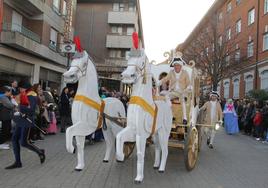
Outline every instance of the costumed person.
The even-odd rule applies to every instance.
[[[223,113],[224,113],[224,123],[225,129],[227,134],[234,134],[239,133],[238,122],[238,117],[235,111],[235,110],[232,99],[228,99],[227,103],[225,105]]]
[[[187,124],[186,105],[185,96],[187,92],[190,88],[190,80],[189,75],[187,71],[183,69],[184,64],[183,60],[180,57],[176,58],[178,57],[174,58],[172,63],[171,66],[174,66],[174,69],[170,71],[166,77],[157,82],[157,86],[160,86],[169,82],[169,90],[167,91],[163,91],[159,94],[164,95],[170,99],[179,98],[182,104],[183,118],[183,124],[185,125]]]
[[[18,97],[19,100],[18,111],[14,113],[14,121],[16,125],[13,132],[12,139],[13,150],[15,157],[15,162],[11,165],[5,168],[6,169],[10,169],[21,168],[22,166],[20,154],[20,145],[38,154],[41,164],[44,163],[45,159],[45,151],[30,143],[29,140],[29,133],[30,129],[34,126],[33,124],[35,117],[35,109],[37,105],[37,94],[31,90],[31,84],[28,82],[19,82],[20,93]]]
[[[48,111],[49,123],[47,130],[47,133],[50,134],[56,134],[57,132],[57,123],[55,114],[54,110],[55,112],[54,106],[53,104],[49,104],[47,108]]]
[[[70,98],[69,94],[69,90],[68,87],[64,87],[66,88],[63,88],[60,99],[60,110],[61,126],[61,132],[64,133],[65,133],[66,126],[68,125],[68,120],[70,119],[71,115],[71,111],[70,102],[69,98]]]
[[[204,110],[205,114],[204,124],[212,125],[216,125],[216,123],[218,123],[222,124],[222,110],[220,102],[218,100],[219,96],[217,92],[216,91],[212,91],[210,94],[210,100],[203,105],[200,109],[200,110]],[[216,132],[215,128],[213,127],[214,128],[205,127],[204,130],[204,132],[207,137],[207,144],[210,149],[213,149],[213,145]]]

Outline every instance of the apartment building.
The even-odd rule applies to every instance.
[[[195,43],[199,36],[208,26],[210,20],[216,17],[219,41],[224,40],[222,36],[225,36],[226,40],[231,40],[236,49],[235,57],[228,57],[236,60],[239,65],[239,70],[236,70],[235,75],[223,79],[218,86],[218,92],[220,92],[222,98],[244,98],[250,90],[257,89],[263,89],[268,90],[268,0],[216,0],[210,9],[191,33],[184,43],[179,45],[176,49],[186,53],[190,45]],[[208,46],[205,53],[210,53],[214,46]],[[207,86],[206,89],[210,90],[211,83],[206,82]],[[241,62],[240,57],[247,57]]]
[[[112,89],[121,90],[122,92],[122,86],[120,83],[120,75],[126,66],[128,54],[132,46],[132,33],[135,31],[139,33],[140,41],[140,47],[144,47],[142,24],[140,9],[140,5],[138,0],[78,0],[75,29],[75,33],[80,36],[82,47],[87,50],[89,54],[93,59],[96,65],[101,84],[101,85]]]
[[[60,46],[63,43],[65,22],[67,17],[67,5],[68,1],[72,3],[72,12],[74,17],[76,6],[76,0],[23,0],[23,4],[21,0],[0,0],[0,84],[8,84],[11,80],[15,79],[19,80],[24,79],[28,79],[33,83],[40,83],[44,89],[48,87],[55,89],[60,89],[63,83],[62,80],[62,73],[66,70],[67,62],[66,55],[61,53]],[[70,28],[73,34],[73,27],[71,23]]]

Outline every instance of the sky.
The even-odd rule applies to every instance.
[[[140,0],[141,8],[143,31],[145,43],[145,47],[146,53],[150,61],[154,60],[159,63],[165,60],[163,53],[172,49],[176,48],[177,45],[184,42],[184,41],[194,28],[199,22],[208,10],[212,4],[213,4],[214,0]]]

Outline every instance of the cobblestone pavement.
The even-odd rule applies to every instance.
[[[154,151],[153,145],[146,148],[145,167],[145,178],[143,183],[139,185],[134,184],[134,180],[136,173],[136,152],[130,158],[130,159],[123,163],[117,163],[114,158],[107,164],[101,162],[104,156],[105,146],[104,142],[95,143],[94,145],[86,145],[85,150],[85,155],[86,165],[84,170],[80,172],[76,172],[73,170],[76,164],[76,155],[68,154],[65,148],[65,134],[59,133],[58,135],[46,136],[45,141],[41,141],[35,142],[41,147],[46,149],[47,159],[45,163],[41,165],[38,157],[33,153],[25,149],[22,150],[23,169],[5,170],[4,167],[12,163],[13,159],[12,150],[0,150],[0,188],[137,188],[151,187],[154,188],[162,187],[171,188],[268,188],[268,145],[255,141],[253,138],[242,135],[231,136],[226,134],[221,130],[216,136],[215,149],[211,150],[203,144],[196,168],[190,172],[185,169],[183,155],[183,151],[173,148],[169,148],[169,153],[166,171],[163,175],[153,169]]]

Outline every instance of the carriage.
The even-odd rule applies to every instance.
[[[189,74],[190,80],[191,90],[186,93],[186,103],[187,119],[195,119],[191,121],[190,120],[186,126],[182,122],[182,106],[179,98],[176,98],[171,101],[172,105],[173,122],[168,145],[170,147],[176,148],[183,149],[184,153],[184,161],[186,169],[190,171],[195,167],[198,157],[198,153],[201,149],[203,131],[202,130],[203,127],[208,127],[218,129],[219,125],[209,125],[203,124],[204,120],[204,113],[199,114],[200,92],[200,80],[196,70],[194,61],[190,61],[189,63],[184,62],[185,66],[182,68]],[[179,52],[170,51],[172,52],[166,52],[163,56],[169,56],[167,60],[159,64],[155,64],[152,68],[153,82],[153,86],[159,80],[166,76],[172,68],[170,65],[173,57],[174,56],[182,58],[182,54]],[[127,142],[124,146],[124,152],[127,159],[130,156],[134,149],[135,143]],[[156,90],[156,94],[154,97],[154,101],[161,100],[166,100],[165,97],[159,94],[161,89],[158,87]],[[150,139],[148,139],[148,144],[152,143]]]

